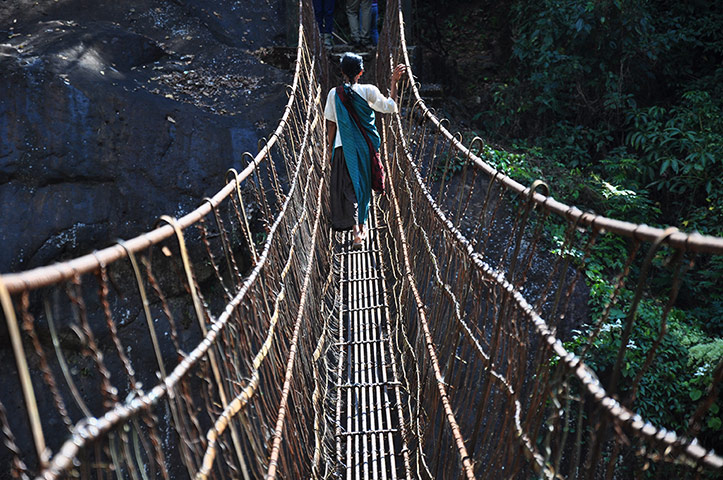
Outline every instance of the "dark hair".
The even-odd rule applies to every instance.
[[[350,52],[346,52],[342,57],[340,62],[342,73],[347,76],[349,80],[353,80],[356,75],[363,70],[363,61],[362,57],[356,54]]]

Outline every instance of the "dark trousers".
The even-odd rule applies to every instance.
[[[342,147],[338,147],[334,150],[332,163],[330,185],[330,204],[332,228],[335,230],[347,230],[358,224],[358,205],[354,188],[346,163]]]
[[[322,34],[327,33],[332,33],[333,27],[333,20],[335,4],[335,0],[314,0],[313,4],[316,20],[319,26],[320,31]]]

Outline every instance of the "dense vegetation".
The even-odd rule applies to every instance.
[[[468,109],[472,105],[470,129],[490,142],[481,152],[488,161],[528,184],[532,178],[549,179],[555,196],[585,209],[633,222],[661,225],[668,224],[713,235],[723,236],[723,3],[713,0],[678,2],[663,0],[518,0],[503,2],[442,0],[417,3],[418,41],[457,68],[454,90]],[[644,378],[634,407],[655,423],[686,432],[685,418],[711,382],[711,374],[723,356],[723,258],[698,257],[694,273],[686,274],[679,298],[668,314],[668,333],[660,347],[658,364]],[[627,253],[624,240],[605,238],[585,266],[594,323],[601,315],[614,286],[612,272],[618,271]],[[669,291],[645,292],[631,341],[640,348],[628,350],[623,375],[631,380],[645,361],[645,352],[656,339]],[[621,323],[625,313],[614,308],[602,333],[585,359],[600,371],[610,367],[619,348]],[[723,445],[721,396],[706,417],[701,436],[708,446]],[[665,266],[665,253],[655,259],[656,276],[671,275]],[[573,348],[586,337],[582,331],[569,344]],[[625,290],[622,297],[631,298],[632,290]]]

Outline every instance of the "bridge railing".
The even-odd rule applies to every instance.
[[[71,261],[0,277],[0,297],[7,333],[0,330],[3,369],[0,396],[0,471],[9,471],[13,478],[174,478],[179,477],[274,478],[278,471],[288,479],[307,475],[323,448],[320,439],[327,421],[320,409],[326,388],[324,358],[300,362],[329,347],[326,335],[334,299],[328,234],[323,213],[328,163],[323,146],[320,79],[327,71],[310,4],[299,1],[299,38],[293,83],[288,90],[289,99],[278,126],[268,141],[260,141],[258,154],[243,154],[249,165],[241,172],[229,171],[224,188],[183,218],[160,217],[158,229]],[[313,399],[303,391],[320,391]]]
[[[681,352],[680,325],[680,287],[707,267],[712,256],[723,255],[723,239],[630,223],[586,212],[555,200],[542,181],[526,187],[484,162],[478,154],[484,144],[478,138],[466,146],[423,101],[410,68],[400,101],[401,114],[383,125],[383,136],[391,189],[381,208],[389,210],[390,250],[399,337],[397,345],[408,384],[408,408],[414,441],[410,443],[417,475],[426,478],[512,478],[536,475],[548,478],[631,478],[635,476],[690,478],[721,471],[723,459],[711,450],[720,440],[715,430],[701,427],[715,417],[723,371],[720,357],[700,364],[700,398],[669,406],[660,393],[672,379],[657,373],[681,364],[670,352]],[[377,66],[378,84],[387,86],[392,66],[398,63],[410,65],[399,2],[389,1]],[[613,248],[620,260],[592,269],[590,260]],[[678,419],[678,433],[663,419]],[[695,300],[705,307],[706,298]],[[656,414],[655,424],[647,416]]]

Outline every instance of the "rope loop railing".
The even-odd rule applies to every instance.
[[[545,478],[613,478],[613,474],[688,477],[723,470],[723,459],[713,449],[712,432],[695,438],[721,382],[720,366],[708,365],[711,384],[696,405],[676,414],[698,428],[681,435],[652,423],[636,412],[643,389],[650,396],[650,384],[664,339],[669,339],[671,316],[685,276],[691,273],[695,260],[723,254],[723,239],[611,219],[553,199],[549,186],[538,179],[525,186],[483,161],[484,141],[477,136],[466,146],[459,133],[451,133],[449,119],[440,119],[421,97],[406,45],[401,2],[388,2],[383,40],[378,49],[377,84],[387,86],[393,66],[401,62],[409,66],[400,91],[400,115],[383,124],[383,141],[392,196],[381,202],[393,231],[389,244],[391,260],[407,266],[396,275],[400,322],[407,337],[396,346],[403,357],[416,359],[414,367],[408,371],[410,402],[423,412],[444,412],[448,401],[453,417],[447,419],[440,413],[429,418],[412,417],[410,432],[417,433],[411,447],[417,475],[443,479],[469,475],[466,461],[470,459],[474,476],[511,478],[533,474]],[[600,305],[587,303],[590,295],[587,267],[600,248],[619,248],[621,259],[598,273],[608,286]],[[605,370],[597,370],[586,363],[613,341],[619,342]],[[632,370],[627,365],[631,350],[641,358]],[[444,378],[445,394],[438,392],[433,378]],[[425,320],[434,326],[424,335]],[[663,298],[652,301],[654,289]],[[435,358],[447,360],[433,368]],[[427,376],[412,373],[433,369]],[[419,355],[427,347],[433,354]],[[648,243],[646,256],[639,254]]]
[[[273,134],[257,141],[258,154],[242,153],[243,170],[229,169],[224,176],[225,185],[212,197],[202,199],[197,209],[179,218],[162,215],[152,231],[73,260],[24,272],[0,276],[0,298],[4,317],[12,335],[16,365],[5,374],[0,401],[0,469],[10,465],[17,478],[162,478],[219,476],[248,479],[266,477],[271,461],[284,478],[303,478],[316,460],[305,447],[310,425],[327,422],[314,399],[294,399],[294,405],[305,414],[277,420],[286,408],[281,396],[318,385],[328,348],[328,329],[321,328],[320,313],[308,308],[332,299],[329,240],[324,205],[327,156],[310,148],[324,140],[319,84],[327,69],[310,4],[299,0],[299,28],[293,81],[286,89],[288,100]],[[306,276],[303,292],[292,286],[304,271]],[[60,416],[69,429],[61,431],[50,427]],[[277,427],[273,442],[264,433]],[[35,375],[41,358],[43,376]],[[21,332],[16,311],[23,319]],[[7,410],[24,415],[4,415]]]

